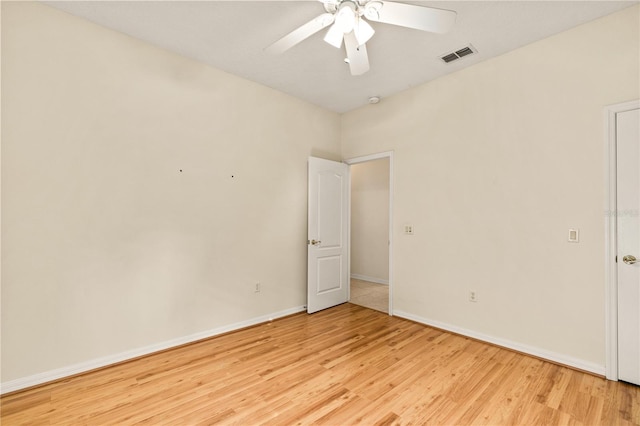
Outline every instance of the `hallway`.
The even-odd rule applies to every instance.
[[[388,313],[389,301],[389,285],[379,284],[352,278],[350,286],[351,284],[350,302],[354,304],[376,310],[381,312]]]

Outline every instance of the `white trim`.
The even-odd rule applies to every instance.
[[[219,335],[251,326],[271,321],[278,318],[305,311],[304,305],[228,325],[155,344],[95,359],[49,371],[5,382],[0,384],[0,394],[11,392],[38,385],[82,373],[154,353]]]
[[[458,334],[502,347],[571,367],[596,374],[604,376],[605,370],[604,366],[598,364],[531,346],[477,332],[445,323],[420,317],[415,315],[400,311],[396,311],[395,315],[399,317],[407,319],[440,329]]]
[[[393,151],[388,151],[384,152],[358,157],[353,158],[345,160],[344,159],[344,163],[351,165],[361,163],[387,158],[393,158]]]
[[[615,259],[617,252],[616,219],[617,202],[616,197],[616,182],[617,178],[616,161],[616,114],[622,112],[640,108],[640,100],[627,102],[608,106],[604,109],[605,132],[604,139],[605,177],[604,220],[605,252],[605,375],[608,380],[618,380],[617,321],[617,270]]]
[[[346,164],[351,165],[376,160],[385,158],[389,158],[389,277],[388,281],[389,291],[389,302],[388,311],[390,316],[394,316],[393,305],[393,228],[394,182],[394,151],[387,151],[379,153],[343,160]],[[350,207],[351,196],[349,192],[349,218],[351,214]]]
[[[353,273],[349,276],[353,279],[357,279],[359,280],[371,282],[383,285],[389,285],[389,281],[387,280],[382,279],[368,276],[359,274],[353,274]]]

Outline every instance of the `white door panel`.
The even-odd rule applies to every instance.
[[[343,195],[345,184],[345,176],[336,173],[332,171],[321,171],[317,173],[318,187],[318,207],[322,206],[323,208],[317,210],[318,214],[318,236],[321,236],[322,246],[324,249],[340,247],[343,243],[342,239],[342,211]],[[343,166],[339,162],[338,165]]]
[[[349,168],[346,164],[310,157],[309,164],[308,245],[308,290],[307,311],[311,313],[343,303],[348,300],[349,283],[348,274],[348,200]]]
[[[330,256],[317,259],[318,264],[317,293],[320,294],[335,290],[339,290],[342,283],[341,275],[342,269],[342,262],[340,256]]]
[[[618,113],[616,117],[617,185],[617,245],[618,305],[618,379],[640,385],[640,110],[635,110]],[[639,262],[633,263],[633,257]]]

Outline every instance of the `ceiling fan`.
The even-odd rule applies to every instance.
[[[452,11],[389,1],[371,0],[318,0],[323,3],[326,12],[299,27],[271,45],[265,50],[271,53],[282,53],[314,34],[331,25],[324,38],[326,42],[337,48],[341,48],[343,39],[347,56],[345,60],[349,65],[351,74],[355,76],[363,74],[369,70],[369,62],[365,43],[372,37],[375,31],[367,21],[386,23],[436,33],[445,33],[454,25],[456,17],[456,12]]]

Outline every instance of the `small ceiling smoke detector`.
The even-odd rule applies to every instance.
[[[373,97],[370,97],[368,101],[369,101],[370,104],[376,104],[380,102],[380,97],[376,96],[371,96]]]

